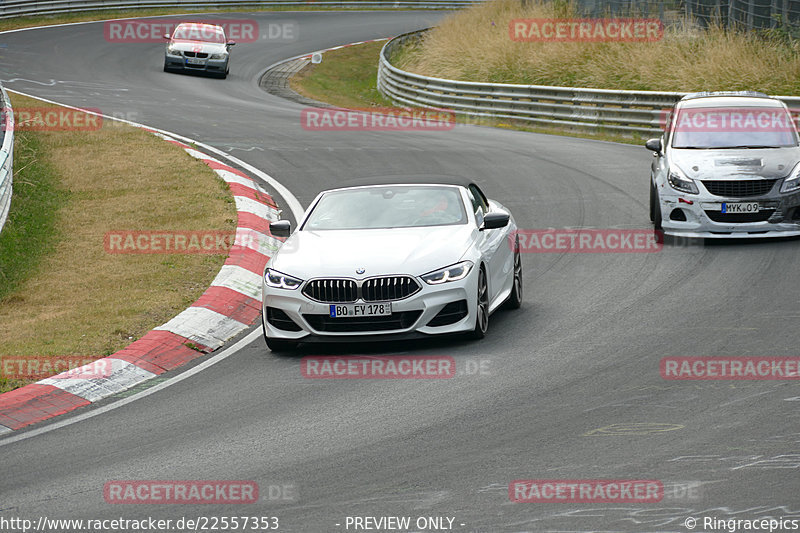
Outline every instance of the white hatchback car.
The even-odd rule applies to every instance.
[[[520,307],[522,299],[522,267],[515,223],[509,212],[497,202],[487,199],[479,187],[469,180],[447,176],[414,176],[359,180],[319,194],[304,215],[297,229],[290,235],[289,221],[275,221],[269,226],[273,236],[289,238],[267,264],[262,286],[262,324],[268,348],[278,351],[293,348],[298,342],[405,339],[464,332],[478,339],[486,334],[490,314],[505,302],[512,308]]]

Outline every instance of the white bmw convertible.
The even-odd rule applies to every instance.
[[[262,323],[266,343],[272,351],[290,350],[300,342],[406,339],[445,334],[464,333],[478,339],[486,334],[491,313],[505,303],[512,308],[520,307],[522,299],[522,268],[515,223],[509,212],[497,202],[488,199],[473,181],[449,176],[397,176],[355,181],[318,194],[292,233],[289,220],[270,223],[270,232],[277,237],[289,237],[266,265],[262,287]]]

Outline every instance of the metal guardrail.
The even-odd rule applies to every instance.
[[[596,131],[605,130],[623,134],[661,135],[664,113],[687,93],[599,89],[552,86],[505,84],[459,81],[425,76],[401,70],[390,63],[393,52],[410,40],[418,39],[427,29],[400,35],[387,42],[380,52],[377,85],[379,92],[397,104],[427,108],[446,109],[462,115],[522,120],[539,125],[575,127]],[[800,107],[800,97],[779,96],[796,114]]]
[[[252,6],[268,7],[279,6],[313,6],[351,8],[355,7],[443,9],[462,7],[477,3],[482,0],[346,0],[46,0],[42,1],[32,0],[11,0],[0,3],[0,19],[24,16],[48,15],[73,12],[151,8],[220,8]]]
[[[1,231],[7,219],[11,204],[13,173],[14,124],[14,117],[12,108],[7,94],[4,88],[0,85],[0,91],[2,99],[2,107],[0,110],[0,128],[2,128],[2,144],[0,148],[0,231]]]

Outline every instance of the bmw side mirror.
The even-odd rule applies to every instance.
[[[663,148],[662,143],[660,138],[653,138],[646,141],[645,146],[648,150],[650,150],[659,154],[661,153]]]
[[[165,34],[163,35],[164,39],[170,40],[168,39],[170,39],[170,35],[169,34]]]
[[[485,215],[483,222],[479,230],[494,229],[502,228],[508,225],[511,216],[507,213],[499,212],[493,212]]]
[[[274,222],[270,223],[269,228],[272,235],[276,237],[289,237],[291,233],[291,225],[290,221],[286,220],[281,220]]]
[[[229,46],[233,46],[237,43],[235,41],[231,40],[226,43],[228,47]]]

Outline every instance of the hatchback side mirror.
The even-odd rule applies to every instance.
[[[660,138],[653,138],[646,141],[645,146],[648,150],[650,150],[659,154],[661,153],[663,148],[662,143]]]
[[[491,212],[486,214],[484,218],[483,223],[479,229],[482,231],[488,229],[495,229],[502,228],[508,225],[511,216],[507,213],[499,212]]]
[[[291,222],[287,220],[281,220],[270,223],[269,228],[272,235],[276,237],[289,237],[291,233]]]

